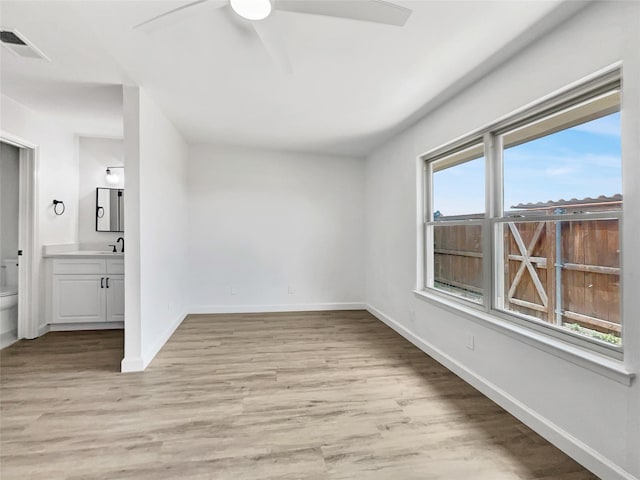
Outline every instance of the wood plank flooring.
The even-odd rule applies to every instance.
[[[1,352],[0,475],[3,480],[72,479],[198,480],[203,479],[261,480],[272,479],[373,479],[377,480],[448,479],[500,480],[525,479],[581,480],[597,478],[365,311],[202,316],[188,316],[144,374],[119,374],[123,335],[116,331],[50,333],[34,341],[21,341]]]

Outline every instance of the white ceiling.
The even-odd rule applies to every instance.
[[[139,84],[149,93],[189,141],[242,145],[279,149],[363,155],[386,138],[461,85],[460,80],[482,72],[482,65],[500,58],[500,52],[511,52],[518,39],[533,37],[577,10],[576,2],[551,1],[395,1],[414,10],[404,28],[328,17],[276,11],[267,21],[267,27],[280,34],[293,66],[293,74],[284,73],[270,58],[256,36],[226,8],[218,8],[225,0],[214,0],[175,16],[151,31],[133,31],[132,26],[158,14],[189,2],[179,1],[1,1],[0,8],[2,26],[16,28],[51,58],[51,62],[19,58],[1,48],[1,92],[32,108],[65,117],[73,123],[80,134],[121,135],[121,83]]]

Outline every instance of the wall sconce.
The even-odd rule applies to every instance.
[[[122,166],[110,166],[112,167],[107,167],[106,171],[106,175],[105,179],[108,184],[113,185],[117,184],[118,183],[120,179],[118,175],[112,170],[117,169],[124,169],[124,167]]]

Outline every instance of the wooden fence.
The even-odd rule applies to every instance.
[[[442,226],[434,226],[434,279],[437,283],[477,295],[482,293],[482,263],[483,259],[482,248],[482,225],[464,225]]]
[[[504,224],[503,232],[504,252],[504,288],[505,308],[539,318],[550,323],[561,324],[575,324],[604,333],[620,336],[620,277],[619,226],[617,220],[590,220],[586,221],[569,221],[513,222]],[[434,275],[436,283],[462,293],[477,294],[482,293],[482,230],[480,225],[464,225],[446,226],[434,226]]]

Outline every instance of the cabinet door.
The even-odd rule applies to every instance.
[[[106,321],[105,308],[106,296],[104,286],[104,275],[53,275],[53,314],[52,323],[102,322]]]
[[[106,300],[107,304],[106,309],[106,322],[124,322],[124,275],[108,275],[108,288],[105,289],[106,293]]]

